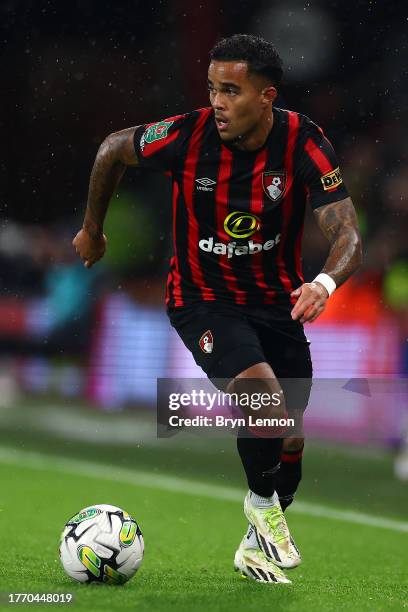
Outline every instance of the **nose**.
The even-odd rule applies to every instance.
[[[226,108],[225,101],[225,96],[219,92],[217,92],[213,95],[212,100],[212,107],[216,110],[223,110]]]

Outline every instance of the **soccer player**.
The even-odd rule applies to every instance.
[[[353,273],[361,262],[361,244],[355,211],[343,181],[334,150],[321,129],[304,115],[273,106],[282,77],[282,61],[271,43],[251,35],[236,35],[219,41],[211,51],[207,82],[211,106],[109,135],[99,149],[91,176],[88,200],[83,226],[72,243],[88,268],[103,256],[106,246],[103,224],[110,200],[127,166],[154,169],[171,173],[173,188],[173,250],[166,290],[167,311],[173,326],[209,378],[228,380],[228,391],[247,389],[282,393],[282,412],[291,404],[291,386],[279,381],[294,378],[311,381],[312,369],[309,347],[302,324],[314,321],[323,311],[331,293]],[[243,506],[249,527],[235,555],[234,566],[242,575],[264,583],[290,583],[283,570],[298,566],[302,559],[288,528],[283,511],[291,504],[301,478],[301,465],[304,440],[299,436],[278,437],[265,434],[264,429],[244,427],[237,439],[238,450],[250,487]],[[306,204],[312,207],[317,223],[332,246],[321,273],[311,282],[304,282],[301,264],[301,238]],[[309,383],[296,396],[296,408],[306,409],[310,390]]]

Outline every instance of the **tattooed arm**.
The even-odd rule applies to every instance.
[[[330,252],[323,268],[322,272],[329,275],[335,282],[337,287],[346,281],[360,265],[362,260],[361,241],[355,210],[350,197],[343,200],[316,208],[314,212],[320,228],[331,244]],[[303,285],[290,294],[298,299],[291,313],[293,319],[300,319],[300,323],[312,322],[323,312],[328,296],[328,292],[322,284],[317,282],[311,282]]]
[[[320,228],[329,241],[331,245],[330,251],[322,272],[331,276],[338,287],[347,280],[360,265],[362,260],[361,242],[356,213],[350,197],[346,199],[315,209],[314,213]]]
[[[82,228],[73,240],[73,246],[83,261],[85,266],[89,268],[97,261],[103,257],[106,247],[106,237],[103,233],[103,224],[109,204],[114,192],[123,176],[127,166],[138,164],[134,148],[133,140],[136,127],[132,127],[109,135],[100,146],[93,167],[90,180],[86,212]]]

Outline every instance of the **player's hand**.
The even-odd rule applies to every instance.
[[[94,264],[103,257],[106,249],[107,239],[105,235],[93,236],[89,233],[87,229],[82,228],[75,237],[72,243],[76,251],[83,261],[86,268],[90,268]]]
[[[327,300],[329,296],[327,291],[321,283],[317,282],[310,283],[305,283],[300,287],[291,293],[291,297],[296,297],[297,301],[291,312],[292,320],[298,320],[299,318],[302,324],[306,322],[312,322],[324,311]]]

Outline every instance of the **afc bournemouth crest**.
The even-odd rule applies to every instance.
[[[286,173],[283,171],[269,171],[262,174],[262,179],[263,189],[265,193],[272,201],[277,202],[281,198],[285,191],[286,185]]]
[[[211,331],[207,330],[201,337],[199,341],[199,345],[201,349],[203,352],[208,354],[212,352],[213,348],[213,336]]]

